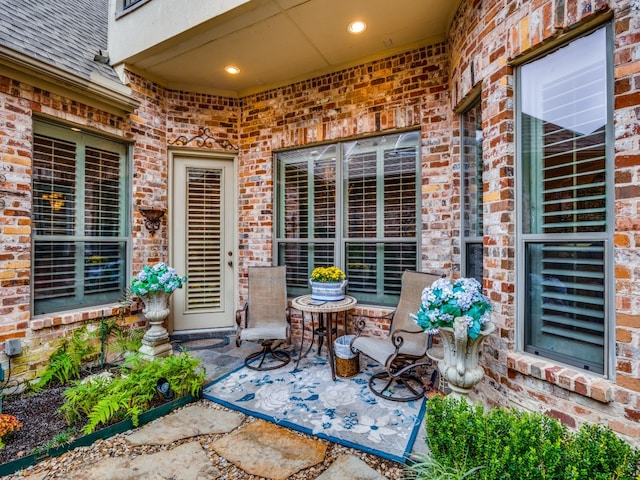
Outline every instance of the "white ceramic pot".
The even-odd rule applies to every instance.
[[[339,282],[320,282],[309,280],[312,290],[311,297],[313,300],[326,301],[339,301],[344,299],[345,297],[344,289],[347,284],[347,279]]]

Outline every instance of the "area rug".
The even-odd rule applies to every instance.
[[[374,371],[380,371],[380,365],[361,362],[361,372],[355,377],[332,380],[330,367],[325,358],[310,354],[295,368],[291,364],[277,370],[261,372],[242,367],[205,386],[203,397],[237,411],[270,421],[276,424],[402,463],[406,462],[416,438],[425,407],[424,399],[413,402],[391,402],[375,396],[369,391],[368,380]]]

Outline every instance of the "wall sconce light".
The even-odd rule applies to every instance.
[[[160,228],[161,218],[164,216],[165,212],[163,209],[151,208],[139,208],[140,213],[144,216],[145,226],[150,233],[154,235],[156,231]]]

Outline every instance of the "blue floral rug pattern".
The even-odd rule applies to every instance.
[[[369,390],[368,380],[372,373],[381,369],[377,364],[368,365],[361,359],[361,372],[356,376],[349,378],[339,378],[334,382],[331,378],[331,370],[326,359],[310,354],[296,370],[291,367],[292,363],[281,369],[261,372],[242,367],[216,380],[204,388],[203,397],[232,409],[308,434],[396,461],[404,463],[411,452],[425,409],[425,399],[415,402],[392,402],[374,396]]]

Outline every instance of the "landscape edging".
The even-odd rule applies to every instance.
[[[63,445],[50,448],[45,451],[26,456],[0,465],[0,477],[11,474],[40,462],[49,458],[55,458],[75,448],[92,445],[96,440],[108,438],[115,435],[144,425],[180,407],[193,402],[199,398],[188,394],[140,414],[138,426],[134,426],[131,419],[127,419],[105,428],[84,436],[78,438],[73,441]]]

